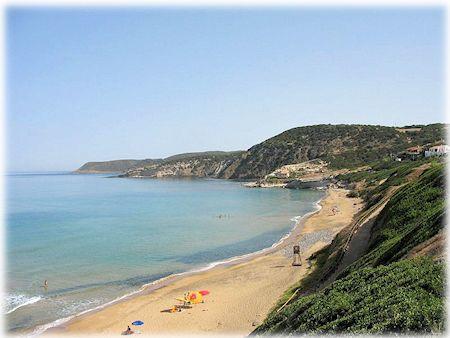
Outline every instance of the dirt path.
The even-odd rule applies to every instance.
[[[322,288],[332,283],[340,273],[358,259],[364,255],[368,248],[373,226],[377,217],[384,208],[394,194],[405,185],[419,177],[424,171],[430,167],[429,162],[414,169],[411,173],[406,176],[406,182],[398,186],[390,187],[383,198],[377,203],[361,214],[351,227],[351,230],[344,246],[344,251],[337,268],[333,274],[324,282]]]

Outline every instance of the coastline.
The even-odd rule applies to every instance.
[[[290,232],[272,246],[259,251],[213,263],[199,269],[168,276],[143,286],[139,290],[93,309],[87,310],[79,314],[36,327],[32,335],[40,334],[65,333],[71,334],[82,333],[101,333],[116,334],[133,320],[126,320],[122,314],[133,314],[134,320],[140,319],[153,324],[142,326],[142,333],[159,333],[176,332],[180,333],[221,332],[250,333],[258,320],[263,320],[267,313],[286,289],[297,281],[307,272],[306,266],[291,267],[292,245],[308,234],[315,235],[328,230],[327,240],[319,235],[315,240],[309,239],[309,244],[302,249],[302,259],[306,258],[311,254],[330,242],[337,232],[349,223],[361,205],[359,201],[346,197],[347,191],[342,189],[328,189],[324,197],[316,203],[317,209],[302,216],[296,223]],[[258,303],[258,318],[249,319],[236,325],[224,325],[219,319],[226,320],[227,312],[223,313],[223,306],[211,304],[219,299],[215,299],[228,284],[215,280],[219,275],[221,280],[231,279],[240,290],[232,293],[249,303]],[[191,309],[174,314],[159,312],[177,303],[174,298],[182,295],[186,291],[195,289],[196,284],[202,284],[197,287],[211,290],[211,295],[206,297],[206,302],[195,306]],[[266,278],[255,286],[236,282],[247,274],[255,276],[267,274]],[[260,287],[279,290],[269,296],[265,302],[258,301],[252,293],[252,289],[257,292]],[[188,327],[192,319],[205,317],[205,311],[219,312],[219,316],[202,322],[200,327]],[[339,205],[340,214],[332,216],[332,220],[324,220],[330,217],[329,212],[334,205]],[[151,311],[140,310],[130,311],[130,307],[142,307],[143,304],[151,305]],[[239,302],[228,298],[227,307],[236,305],[239,314]],[[268,265],[279,270],[275,275],[266,273],[271,270]],[[244,309],[247,315],[252,313],[252,306],[247,305]],[[208,309],[214,305],[214,311]],[[221,325],[216,324],[218,318]],[[176,318],[176,323],[170,323]],[[179,320],[183,316],[188,318]]]

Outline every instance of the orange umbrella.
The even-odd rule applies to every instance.
[[[188,293],[187,298],[189,302],[193,304],[197,304],[203,302],[203,297],[201,293],[199,292],[194,292],[192,291]]]

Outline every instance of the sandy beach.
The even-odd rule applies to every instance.
[[[328,190],[327,195],[320,203],[322,208],[299,223],[288,238],[280,245],[252,258],[228,265],[220,265],[209,270],[181,277],[175,277],[146,290],[139,294],[99,310],[75,318],[59,327],[46,331],[46,335],[55,334],[94,334],[119,335],[132,321],[141,320],[146,324],[135,329],[144,334],[166,334],[170,333],[199,334],[232,334],[247,335],[259,325],[283,293],[292,285],[300,280],[309,271],[304,259],[330,242],[336,233],[351,222],[353,216],[361,207],[360,199],[346,197],[347,191],[333,188]],[[179,303],[175,300],[189,290],[209,290],[210,294],[205,297],[205,302],[172,314],[164,311]],[[295,242],[300,244],[303,264],[300,268],[292,266],[292,247]]]

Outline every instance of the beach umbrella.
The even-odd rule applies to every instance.
[[[133,322],[132,321],[132,325],[139,326],[143,325],[145,323],[142,321],[138,320]]]
[[[210,292],[206,290],[200,290],[199,293],[204,296],[209,294]]]
[[[197,304],[203,302],[203,297],[201,293],[199,292],[190,291],[187,296],[187,300],[191,303],[193,304]]]

